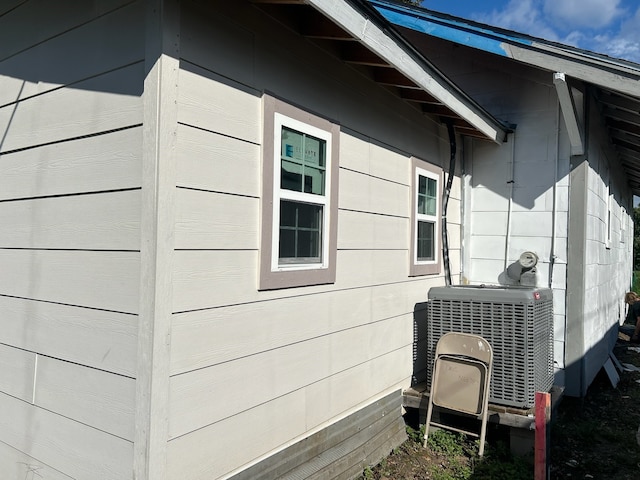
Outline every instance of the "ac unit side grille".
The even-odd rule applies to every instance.
[[[454,287],[438,287],[430,289],[427,310],[427,384],[431,384],[435,347],[440,337],[449,331],[475,334],[484,337],[492,346],[494,354],[490,396],[490,402],[523,408],[530,408],[534,406],[536,391],[549,391],[553,384],[553,299],[550,289]]]

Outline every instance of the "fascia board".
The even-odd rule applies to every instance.
[[[553,72],[562,72],[571,77],[614,91],[628,95],[635,98],[640,98],[640,71],[613,65],[607,65],[600,61],[596,66],[589,60],[577,57],[567,58],[567,52],[545,45],[535,43],[529,48],[524,48],[518,45],[504,45],[509,57],[518,61]]]
[[[500,56],[513,59],[538,68],[553,72],[563,72],[568,76],[640,99],[640,65],[625,60],[612,58],[606,56],[519,33],[449,16],[441,17],[434,13],[399,4],[391,4],[385,1],[373,0],[372,4],[389,22],[418,32]]]
[[[507,132],[471,108],[468,102],[460,98],[431,74],[403,48],[380,28],[343,0],[307,0],[308,4],[314,7],[395,68],[484,134],[497,143],[501,143],[506,137]]]

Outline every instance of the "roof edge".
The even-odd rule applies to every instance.
[[[386,19],[366,0],[306,0],[307,4],[311,5],[358,40],[423,89],[436,98],[487,137],[497,143],[504,142],[510,129],[484,109],[427,60],[400,35],[392,24]]]

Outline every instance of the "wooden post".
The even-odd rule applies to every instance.
[[[536,392],[535,397],[535,471],[534,480],[548,480],[548,460],[547,456],[548,450],[548,442],[547,444],[548,435],[547,428],[549,424],[551,416],[551,397],[550,393],[542,392]]]

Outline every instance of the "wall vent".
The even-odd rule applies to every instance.
[[[471,286],[432,287],[428,293],[427,342],[427,383],[430,388],[436,343],[446,332],[459,332],[480,335],[490,343],[494,352],[493,369],[490,388],[490,402],[526,409],[534,407],[536,390],[547,392],[552,388],[554,376],[553,357],[553,299],[551,290],[546,288]]]

